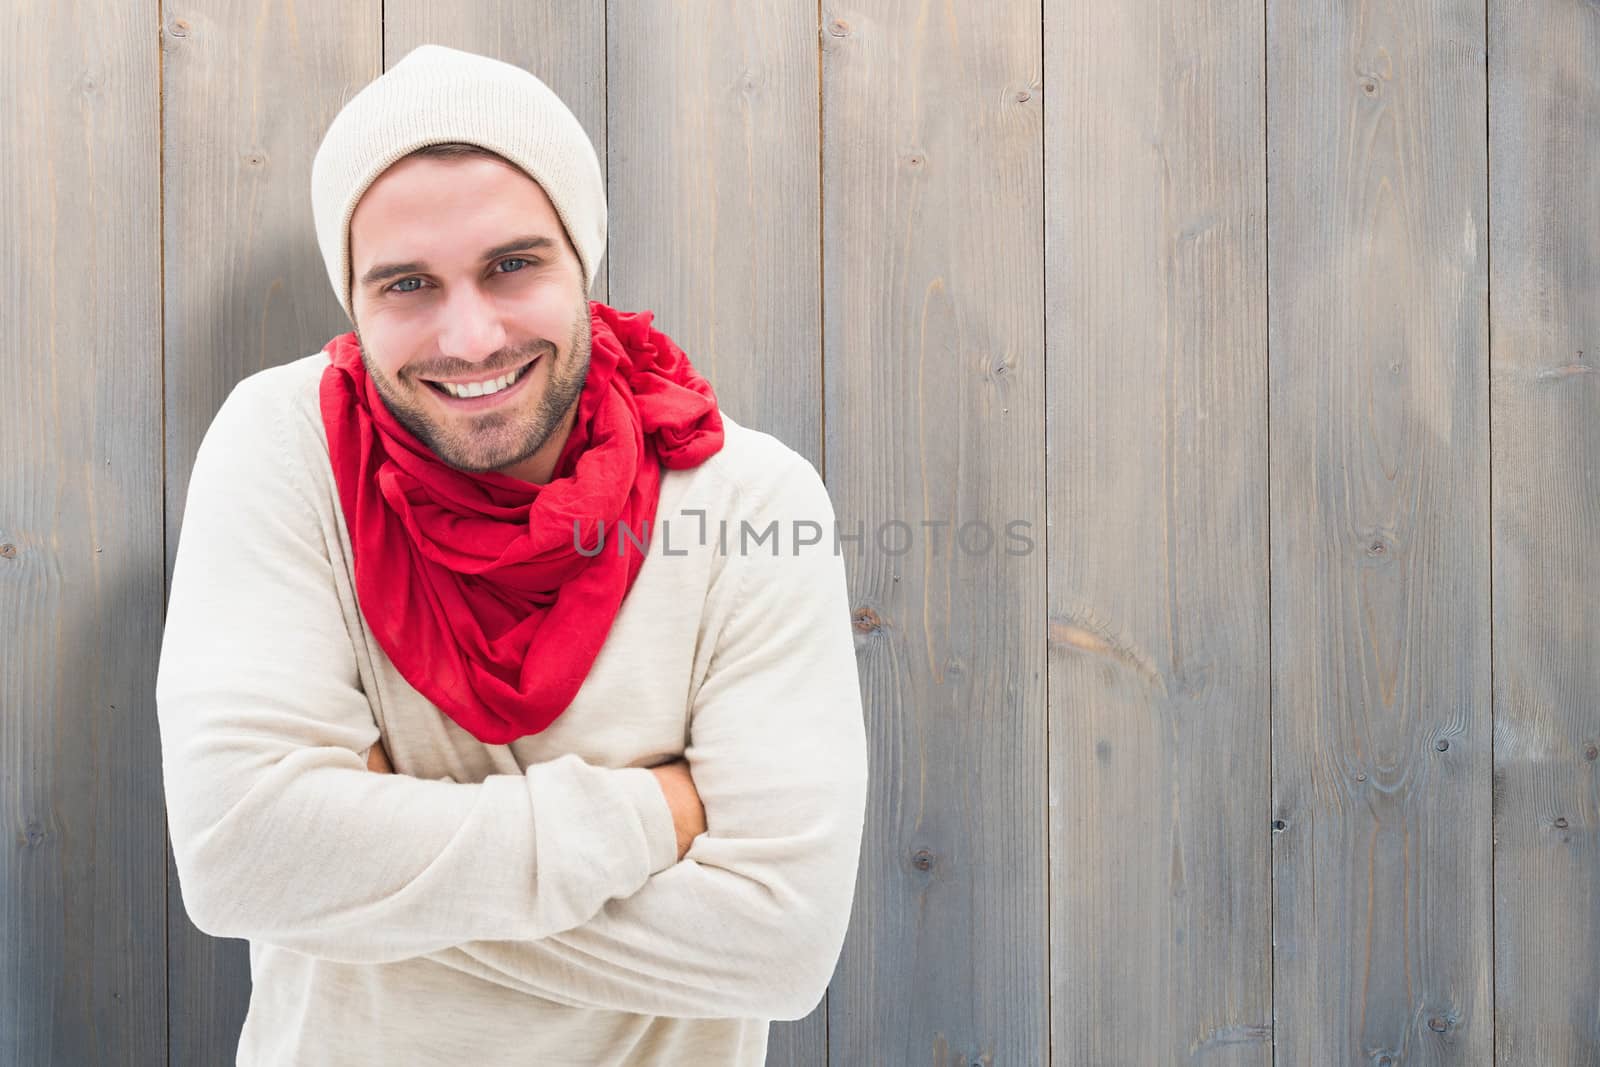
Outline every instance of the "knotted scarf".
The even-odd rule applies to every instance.
[[[539,485],[495,472],[466,473],[449,466],[396,420],[368,376],[354,331],[336,337],[323,348],[331,360],[320,381],[320,405],[340,501],[350,534],[357,599],[370,629],[403,678],[447,715],[484,743],[501,744],[544,730],[568,707],[586,677],[641,566],[659,499],[661,470],[696,467],[723,447],[723,424],[712,388],[669,337],[651,326],[653,312],[624,313],[591,300],[591,361],[574,424],[548,483]],[[620,521],[631,536],[615,536]]]

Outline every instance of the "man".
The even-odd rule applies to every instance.
[[[537,77],[508,64],[429,44],[354,96],[331,124],[313,164],[313,217],[332,285],[355,328],[312,355],[246,377],[226,397],[194,460],[156,684],[169,825],[186,910],[203,932],[249,939],[253,987],[238,1064],[762,1064],[770,1020],[805,1017],[821,999],[841,951],[852,903],[865,807],[866,743],[843,570],[829,497],[812,465],[771,436],[737,424],[648,312],[627,315],[588,298],[606,236],[599,160],[576,118]]]

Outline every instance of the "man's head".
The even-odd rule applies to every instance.
[[[368,372],[395,417],[448,463],[468,471],[498,470],[533,481],[546,481],[567,435],[587,371],[589,348],[588,298],[605,245],[606,209],[598,158],[579,121],[541,80],[512,64],[437,45],[422,45],[356,94],[334,118],[312,163],[312,200],[318,240],[334,289],[357,331]],[[435,383],[477,383],[529,364],[526,374],[501,395],[454,398]]]
[[[570,428],[589,365],[590,319],[584,269],[545,191],[510,161],[478,146],[446,143],[418,149],[390,167],[363,195],[350,222],[351,306],[367,372],[395,418],[450,465],[466,471],[501,470],[529,481],[547,481]],[[485,385],[502,387],[483,396],[461,395],[484,391]]]

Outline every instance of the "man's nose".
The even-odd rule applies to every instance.
[[[439,339],[440,354],[469,362],[481,362],[506,346],[506,335],[495,301],[475,285],[457,286],[449,296],[444,312],[445,320]]]

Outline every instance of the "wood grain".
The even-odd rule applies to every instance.
[[[1600,657],[1600,562],[1594,535],[1600,524],[1600,282],[1600,9],[1594,3],[1557,5],[1530,19],[1520,6],[1490,3],[1489,132],[1493,484],[1494,754],[1494,996],[1496,1061],[1504,1065],[1600,1064]]]
[[[1050,712],[1053,1055],[1060,1064],[1267,1064],[1272,1062],[1270,881],[1265,169],[1261,8],[1205,2],[1180,9],[1052,2],[1047,8],[1047,192]]]
[[[1274,919],[1277,1062],[1288,1064],[1459,1065],[1492,1063],[1491,962],[1491,759],[1486,100],[1482,4],[1432,0],[1404,7],[1283,4],[1267,8],[1273,715]]]
[[[855,608],[873,780],[852,931],[829,999],[831,1064],[1034,1064],[1048,1061],[1048,884],[1046,855],[1044,313],[1040,10],[1035,4],[954,2],[939,6],[885,1],[822,6],[824,331],[827,474],[842,532],[865,542],[842,542]],[[1007,535],[1016,521],[1029,547]]]
[[[0,814],[7,836],[0,853],[0,1064],[141,1064],[165,1062],[167,1052],[164,920],[166,873],[159,745],[153,693],[162,608],[160,187],[157,55],[145,31],[155,23],[154,4],[50,5],[28,0],[8,10],[0,53],[0,248],[6,266],[0,300],[0,661]]]

